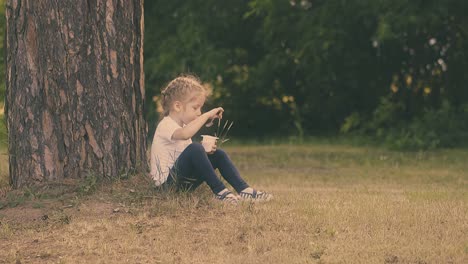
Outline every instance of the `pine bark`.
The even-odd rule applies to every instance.
[[[114,177],[129,169],[146,169],[146,123],[143,116],[144,110],[143,34],[143,0],[8,0],[6,7],[7,28],[6,37],[6,101],[5,110],[8,130],[10,181],[14,187],[57,181],[67,178],[79,178],[91,172],[101,176]]]

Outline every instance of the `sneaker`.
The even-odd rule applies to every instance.
[[[252,193],[244,192],[240,192],[239,195],[243,200],[258,201],[268,201],[272,199],[273,197],[273,195],[271,194],[253,189],[253,191]]]

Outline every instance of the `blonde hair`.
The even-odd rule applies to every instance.
[[[188,96],[194,93],[199,93],[204,96],[208,96],[208,92],[197,77],[192,75],[181,75],[168,83],[166,87],[161,91],[161,104],[163,111],[162,117],[168,116],[171,108],[172,103],[175,101],[189,101],[194,98],[188,98]]]

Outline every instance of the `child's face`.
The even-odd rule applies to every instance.
[[[204,95],[198,95],[184,105],[182,112],[182,116],[181,118],[184,124],[187,124],[194,120],[201,115],[201,108],[203,107],[205,100],[206,99]]]

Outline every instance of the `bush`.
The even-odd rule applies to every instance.
[[[377,140],[383,144],[393,149],[402,150],[423,150],[447,147],[453,147],[460,146],[463,142],[467,142],[468,136],[465,132],[468,128],[468,103],[457,108],[451,105],[448,101],[444,101],[438,109],[429,108],[425,110],[420,114],[414,116],[410,119],[405,121],[403,117],[405,109],[402,104],[393,102],[388,98],[383,98],[371,117],[366,122],[364,118],[354,113],[346,119],[342,126],[341,131],[345,133],[351,131],[361,135],[367,135]]]

